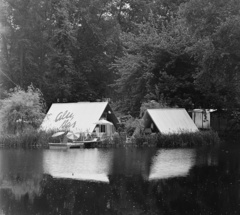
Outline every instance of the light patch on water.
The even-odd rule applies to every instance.
[[[174,177],[187,176],[191,167],[195,165],[196,155],[195,149],[171,149],[163,150],[163,149],[158,151],[155,157],[153,158],[152,163],[150,170],[149,180],[167,179],[168,178]]]
[[[112,151],[105,152],[97,149],[91,149],[87,150],[85,149],[83,150],[75,150],[61,151],[57,150],[55,151],[49,150],[44,153],[43,165],[44,173],[49,174],[56,178],[68,178],[80,180],[92,181],[109,182],[108,176],[110,171],[110,166],[112,162]]]
[[[84,181],[93,181],[109,183],[109,180],[107,175],[103,174],[98,174],[90,173],[86,174],[82,173],[76,173],[60,172],[56,171],[53,175],[54,178],[61,178],[72,179]]]

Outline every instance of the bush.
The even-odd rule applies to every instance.
[[[119,133],[115,132],[113,135],[113,144],[118,145],[119,145],[123,143],[121,136],[120,137]]]
[[[127,120],[125,124],[125,129],[127,133],[128,136],[132,136],[137,130],[137,133],[142,133],[143,128],[144,130],[143,123],[142,119],[136,119],[132,118],[128,120]]]
[[[7,98],[0,100],[1,107],[0,112],[0,118],[1,124],[0,131],[5,133],[14,134],[19,132],[23,132],[31,128],[38,128],[42,121],[45,115],[44,112],[45,104],[43,100],[42,95],[39,89],[34,88],[31,84],[26,91],[18,87],[10,90],[7,95]]]

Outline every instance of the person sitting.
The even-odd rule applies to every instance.
[[[91,140],[91,135],[88,133],[86,136],[85,140]]]

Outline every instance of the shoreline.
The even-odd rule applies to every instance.
[[[221,144],[219,143],[225,139],[216,132],[211,130],[212,131],[201,131],[193,133],[186,133],[165,135],[160,133],[156,134],[148,135],[137,135],[134,137],[130,138],[130,142],[122,135],[118,133],[114,135],[112,139],[108,139],[101,142],[85,144],[83,148],[99,148],[122,147],[146,147],[169,148],[180,148],[202,146],[211,146]],[[49,148],[48,142],[49,144],[51,137],[51,133],[47,133],[43,132],[42,133],[34,132],[24,132],[26,133],[7,135],[2,135],[0,138],[0,148],[42,148],[44,149]]]

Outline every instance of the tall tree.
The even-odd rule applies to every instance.
[[[122,33],[122,40],[124,48],[124,55],[118,58],[115,63],[114,66],[118,71],[120,77],[116,82],[116,87],[123,98],[123,102],[126,109],[134,112],[138,111],[143,102],[154,99],[159,101],[164,100],[171,106],[192,107],[193,104],[196,103],[194,95],[199,93],[194,88],[194,81],[193,74],[196,64],[186,52],[186,48],[192,45],[192,40],[186,28],[179,20],[171,19],[171,22],[166,23],[164,19],[161,26],[154,16],[150,16],[149,21],[139,24],[135,24],[139,31]]]
[[[113,77],[111,71],[108,66],[112,61],[117,50],[118,30],[115,19],[107,16],[108,11],[106,5],[112,1],[104,0],[81,1],[75,0],[69,1],[63,0],[57,1],[53,0],[51,1],[43,0],[39,1],[31,0],[26,1],[22,0],[19,1],[7,0],[4,3],[3,13],[1,13],[1,22],[6,30],[1,36],[3,44],[1,48],[1,61],[3,73],[7,76],[3,76],[6,90],[16,84],[26,88],[31,82],[40,87],[44,94],[48,104],[53,102],[66,100],[70,101],[93,100],[107,96],[110,91],[107,86],[111,83]]]

